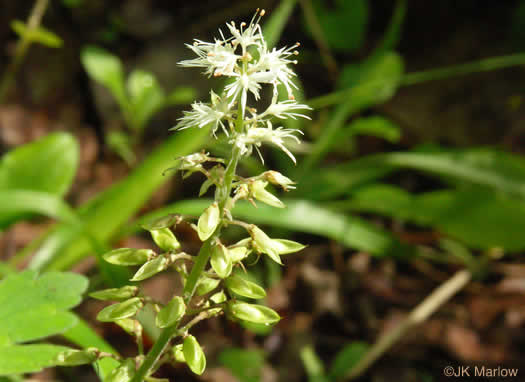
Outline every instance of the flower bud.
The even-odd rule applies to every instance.
[[[201,241],[207,240],[213,233],[219,224],[220,220],[220,210],[217,202],[214,202],[205,210],[198,220],[197,229],[198,234]]]

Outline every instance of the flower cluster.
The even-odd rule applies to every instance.
[[[181,67],[203,67],[205,75],[230,77],[230,81],[220,96],[211,91],[211,102],[207,104],[200,102],[193,103],[191,111],[185,112],[174,129],[211,126],[214,137],[219,127],[230,138],[229,142],[240,149],[242,155],[250,155],[254,146],[257,150],[264,143],[272,143],[281,149],[295,162],[294,156],[286,146],[287,138],[300,142],[296,134],[301,131],[280,127],[273,129],[270,119],[275,118],[281,119],[302,117],[310,119],[300,111],[311,109],[306,105],[296,103],[292,90],[297,88],[293,81],[295,74],[289,65],[297,62],[290,57],[299,54],[295,49],[299,44],[278,49],[268,49],[259,24],[260,18],[265,14],[264,10],[256,12],[249,25],[243,22],[238,27],[233,21],[226,24],[231,36],[226,38],[220,30],[221,39],[216,39],[213,43],[196,40],[192,45],[186,44],[198,57],[180,62]],[[261,114],[256,109],[248,106],[248,98],[251,94],[256,101],[260,99],[260,94],[263,84],[269,84],[274,87],[271,103]],[[289,100],[278,101],[278,86],[283,86],[288,93]],[[241,125],[242,129],[236,129],[235,125]],[[240,118],[243,124],[236,124]]]

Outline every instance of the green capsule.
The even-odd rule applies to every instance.
[[[266,293],[264,289],[258,285],[254,283],[244,279],[237,275],[232,275],[225,280],[225,284],[228,289],[238,295],[245,297],[256,299],[260,299],[265,297]]]
[[[111,322],[119,320],[133,316],[145,305],[140,297],[135,297],[119,303],[108,306],[99,312],[97,316],[97,320],[104,322]]]
[[[176,238],[172,231],[168,228],[162,228],[157,230],[150,230],[150,232],[154,241],[158,247],[165,251],[173,252],[179,249],[181,246],[179,242]]]
[[[201,241],[207,240],[213,233],[219,224],[220,220],[220,210],[217,202],[215,202],[207,208],[199,218],[197,226],[197,232]]]
[[[250,225],[249,232],[252,237],[254,246],[257,251],[263,253],[267,254],[271,259],[281,265],[282,264],[276,245],[273,240],[269,237],[260,229],[254,225]]]
[[[212,248],[212,252],[210,262],[213,269],[220,278],[224,278],[228,277],[231,273],[232,269],[232,263],[230,258],[228,254],[228,249],[223,245],[219,243]]]
[[[210,292],[216,288],[220,282],[220,281],[221,280],[212,278],[205,276],[201,276],[199,279],[196,290],[197,295],[200,296]]]
[[[90,293],[90,297],[100,300],[122,301],[132,297],[136,296],[138,290],[138,286],[132,286],[128,285],[120,288],[112,288],[98,291]]]
[[[184,357],[183,348],[183,344],[178,344],[174,346],[173,345],[172,351],[175,361],[185,363],[186,361]]]
[[[95,348],[89,348],[85,350],[78,350],[72,349],[64,351],[58,354],[54,360],[54,364],[61,366],[76,366],[81,365],[90,364],[94,362],[98,359],[98,355],[99,351]]]
[[[265,306],[240,302],[234,302],[229,305],[229,310],[232,315],[236,318],[242,320],[260,324],[264,324],[268,325],[273,324],[279,321],[280,317],[277,312]]]
[[[268,182],[261,180],[257,180],[250,184],[249,187],[251,196],[260,201],[271,206],[279,208],[286,208],[283,202],[270,192],[265,189],[268,184]]]
[[[285,239],[272,239],[273,241],[274,246],[279,255],[288,254],[300,251],[306,247],[306,246],[300,243],[293,241]]]
[[[186,306],[183,299],[178,296],[176,296],[162,308],[156,317],[156,324],[159,328],[163,328],[174,325],[176,323],[184,316],[186,310]]]
[[[156,258],[147,262],[138,270],[130,281],[139,281],[147,279],[164,270],[169,266],[169,262],[167,258],[163,256],[160,256]]]
[[[184,358],[187,364],[194,373],[200,376],[204,371],[206,367],[206,359],[205,355],[195,337],[189,334],[184,340],[183,345],[183,350]]]
[[[125,248],[121,248],[109,252],[103,255],[104,260],[112,264],[119,265],[127,266],[134,265],[139,265],[143,264],[156,255],[154,251],[150,249],[139,249]]]

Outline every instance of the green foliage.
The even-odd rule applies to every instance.
[[[58,36],[56,34],[41,26],[34,28],[30,28],[23,22],[19,20],[15,20],[11,22],[11,27],[16,34],[20,36],[20,38],[30,42],[31,43],[35,42],[51,48],[60,48],[63,44],[63,40]]]
[[[56,356],[61,352],[67,349],[62,346],[41,344],[23,344],[23,343],[41,339],[55,334],[62,333],[71,328],[77,323],[77,317],[67,310],[78,304],[81,300],[81,296],[87,287],[87,279],[79,274],[50,272],[38,277],[35,271],[27,271],[10,275],[0,283],[0,375],[15,374],[38,371],[53,364]]]
[[[229,369],[236,378],[241,382],[260,382],[261,378],[261,371],[265,361],[264,353],[258,350],[254,350],[235,348],[229,348],[221,351],[218,356],[218,362],[225,367]]]
[[[361,47],[365,37],[368,20],[368,0],[336,0],[333,7],[320,0],[314,0],[313,5],[318,18],[327,41],[331,48],[345,52],[357,52]]]

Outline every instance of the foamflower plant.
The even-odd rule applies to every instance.
[[[265,289],[242,276],[245,271],[244,259],[266,256],[281,265],[281,256],[302,250],[302,244],[286,239],[272,238],[256,225],[232,217],[233,208],[238,201],[246,200],[254,204],[264,203],[277,208],[285,208],[284,203],[267,188],[270,184],[287,191],[295,187],[294,182],[283,174],[270,170],[249,178],[240,177],[236,172],[240,159],[256,150],[262,160],[261,146],[265,144],[275,145],[282,150],[295,162],[295,157],[287,146],[290,141],[299,142],[300,131],[278,127],[279,121],[288,118],[308,117],[303,113],[310,108],[295,101],[293,93],[295,73],[291,68],[298,44],[289,48],[269,49],[264,39],[259,22],[265,11],[258,10],[249,24],[226,23],[231,36],[227,37],[220,31],[220,38],[212,42],[194,41],[189,47],[198,57],[180,62],[181,66],[202,68],[205,75],[231,77],[228,84],[220,94],[210,91],[210,103],[195,102],[177,123],[175,130],[190,128],[211,128],[212,135],[225,134],[231,147],[231,156],[227,159],[213,157],[203,151],[179,158],[177,168],[187,176],[197,172],[206,176],[200,191],[201,195],[214,188],[214,200],[198,218],[174,214],[153,221],[144,226],[162,253],[147,249],[120,248],[105,254],[104,259],[110,263],[125,266],[139,266],[131,281],[140,282],[168,269],[176,269],[182,280],[183,292],[164,305],[144,296],[137,284],[95,292],[91,297],[118,302],[105,308],[98,314],[98,319],[105,322],[114,322],[135,337],[139,350],[139,356],[121,360],[121,365],[109,375],[109,380],[138,382],[155,379],[151,377],[163,362],[184,362],[196,374],[204,373],[207,359],[197,339],[191,332],[194,325],[205,319],[223,314],[231,320],[273,325],[280,320],[279,314],[270,308],[249,301],[263,299],[266,295]],[[157,312],[156,324],[162,331],[147,354],[143,354],[142,327],[135,315],[147,304],[152,304]],[[202,243],[197,255],[185,253],[171,228],[186,221],[195,229]],[[233,225],[243,227],[247,237],[235,243],[228,243],[222,239],[222,231]],[[272,95],[270,104],[261,113],[249,104],[259,99],[264,86],[269,86]],[[288,92],[288,100],[280,101],[278,95],[280,85]]]

